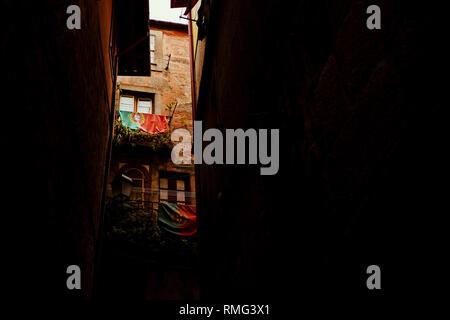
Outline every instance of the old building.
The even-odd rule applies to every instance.
[[[150,25],[150,33],[151,77],[119,76],[118,81],[118,88],[116,92],[116,109],[120,111],[131,111],[165,116],[170,122],[169,134],[178,128],[187,128],[192,134],[192,111],[190,75],[189,44],[187,25],[151,20]],[[138,151],[134,152],[125,146],[125,148],[114,148],[110,176],[110,183],[119,174],[126,173],[132,170],[139,175],[139,180],[144,191],[144,201],[157,202],[162,198],[170,196],[172,201],[192,203],[195,190],[195,182],[192,165],[174,165],[171,160],[170,152],[153,152],[149,155],[140,155]],[[173,191],[178,191],[178,199],[172,199]],[[160,193],[160,188],[171,191]],[[182,191],[188,192],[186,197]],[[141,107],[144,103],[146,107]]]
[[[158,219],[158,210],[161,202],[178,205],[187,205],[194,210],[196,203],[194,165],[177,165],[172,162],[170,138],[172,131],[185,127],[192,135],[191,65],[188,26],[171,22],[150,20],[149,32],[151,73],[151,77],[122,76],[118,77],[116,95],[116,123],[118,127],[115,133],[109,179],[109,197],[115,197],[114,187],[118,179],[131,178],[133,186],[127,202],[141,209],[153,218],[153,222]],[[155,258],[151,253],[142,255],[137,258],[128,251],[122,256],[116,246],[110,240],[104,264],[105,268],[104,293],[112,297],[118,297],[142,299],[192,299],[198,297],[196,274],[199,272],[190,264],[186,266],[186,258],[173,259],[170,263],[161,258]],[[146,121],[161,121],[159,129],[141,127],[142,131],[136,130],[129,131],[131,135],[138,135],[142,140],[129,139],[122,141],[124,126],[133,126],[128,120],[136,115]],[[108,279],[115,279],[113,288],[108,286]],[[112,221],[111,229],[117,228]],[[158,144],[162,139],[164,143]],[[153,232],[151,227],[148,232]]]
[[[121,0],[79,1],[49,1],[32,2],[2,1],[2,10],[8,14],[2,17],[1,49],[4,80],[8,79],[6,104],[15,105],[20,112],[20,130],[15,126],[5,125],[6,131],[17,132],[5,143],[13,156],[4,164],[6,179],[12,183],[6,199],[17,204],[10,231],[8,250],[11,254],[8,265],[9,293],[19,295],[22,300],[29,298],[51,300],[64,297],[91,298],[94,291],[94,278],[101,240],[103,203],[111,150],[117,74],[150,75],[148,28],[149,5],[147,0],[129,2]],[[68,290],[66,268],[77,264],[81,270],[81,290]],[[80,10],[80,29],[68,29],[68,5],[77,5]],[[32,282],[27,275],[31,271],[34,275]]]

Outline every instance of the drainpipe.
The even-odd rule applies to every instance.
[[[191,85],[192,107],[192,118],[193,124],[196,119],[196,107],[197,103],[196,96],[195,70],[194,51],[193,41],[192,22],[192,14],[191,16],[192,7],[191,10],[188,14],[189,23],[188,24],[190,48],[191,79]],[[201,257],[201,233],[200,229],[201,213],[201,206],[199,197],[200,191],[200,176],[199,165],[194,164],[195,186],[195,201],[197,216],[197,226],[199,231],[196,235],[199,246],[199,253]],[[197,265],[197,271],[200,271],[200,265]],[[199,291],[201,291],[200,284],[199,282]],[[200,257],[198,263],[200,263],[201,259]],[[202,294],[199,292],[200,298]]]
[[[190,58],[191,80],[191,89],[192,111],[192,116],[193,122],[196,118],[195,119],[196,102],[196,95],[195,74],[195,69],[194,54],[193,49],[194,51],[193,43],[192,22],[191,16],[191,12],[189,12],[188,15],[189,22],[188,23],[189,39],[190,47]]]

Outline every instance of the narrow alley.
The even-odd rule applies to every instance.
[[[59,0],[27,1],[4,0],[0,44],[5,83],[2,104],[9,119],[5,119],[3,164],[6,190],[4,212],[7,294],[14,298],[54,301],[102,301],[185,302],[208,312],[205,302],[255,304],[267,311],[278,303],[286,313],[304,297],[323,302],[336,300],[377,302],[385,298],[433,293],[445,277],[443,240],[446,199],[444,99],[445,11],[437,3],[378,0],[309,1],[241,0]],[[185,304],[173,304],[169,312],[189,312]],[[15,204],[13,213],[6,212],[9,203]]]

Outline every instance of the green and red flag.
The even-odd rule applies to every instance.
[[[187,205],[167,203],[159,203],[158,211],[159,215],[158,219],[162,228],[171,233],[182,236],[191,236],[197,233],[196,215],[196,207],[191,205]]]
[[[123,111],[119,110],[118,113],[123,125],[131,129],[135,130],[139,129],[145,132],[153,134],[159,133],[163,133],[167,131],[168,127],[167,117],[165,116],[151,114],[139,113],[135,112]]]

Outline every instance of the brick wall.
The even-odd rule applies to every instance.
[[[175,30],[154,26],[150,27],[152,34],[159,34],[161,45],[155,48],[161,52],[157,52],[157,66],[153,66],[151,77],[138,77],[122,76],[118,78],[119,88],[130,90],[146,92],[155,94],[154,108],[156,114],[167,115],[172,115],[166,109],[167,104],[179,102],[172,123],[172,129],[184,127],[184,123],[192,133],[192,106],[190,77],[189,44],[189,37],[187,31]],[[168,63],[168,55],[171,54],[170,64],[168,70],[165,69]],[[117,98],[117,107],[119,102]]]

